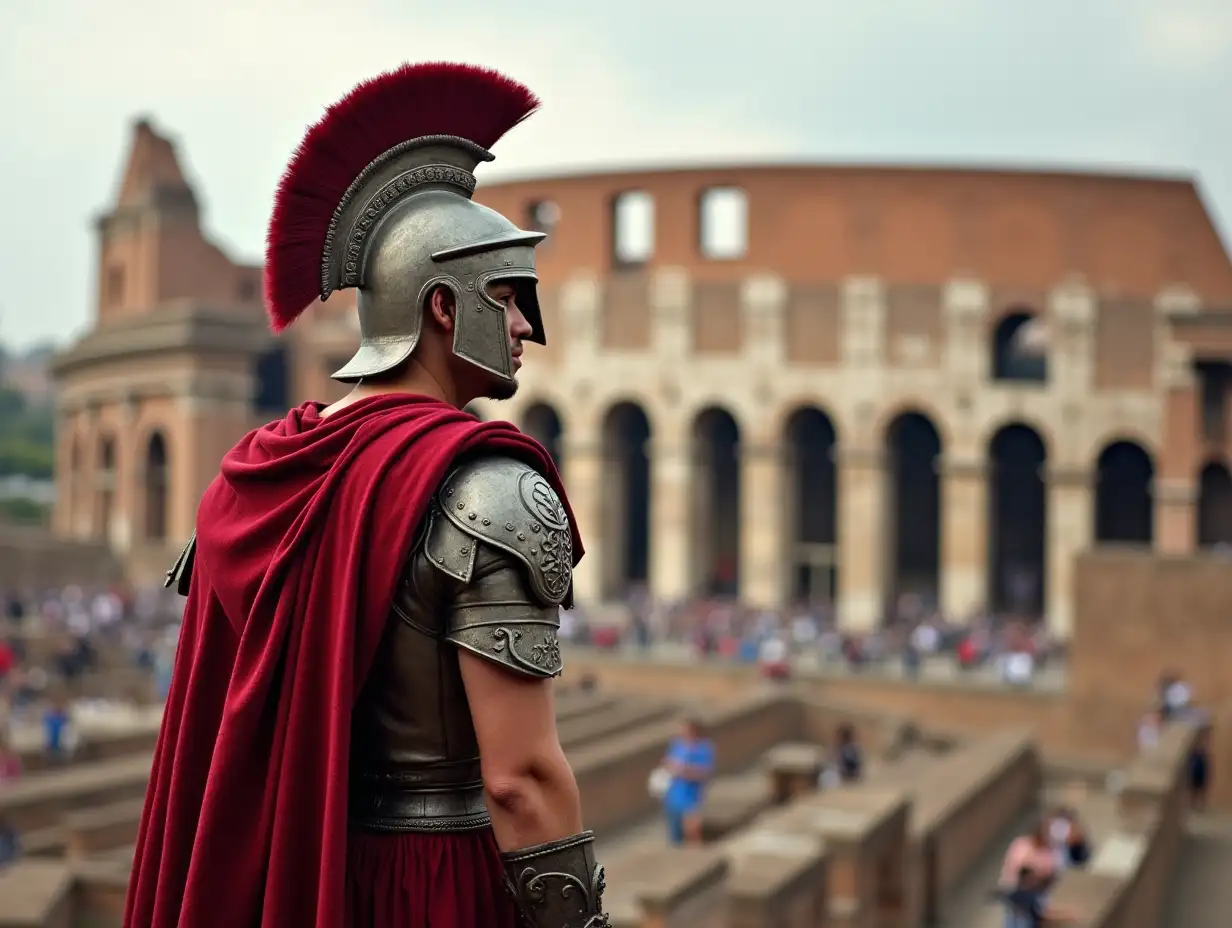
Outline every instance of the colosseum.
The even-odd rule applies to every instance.
[[[1148,544],[1164,555],[1232,542],[1229,399],[1232,388],[1232,262],[1191,178],[940,168],[801,165],[591,174],[486,184],[476,197],[522,223],[551,233],[539,254],[549,345],[529,360],[517,398],[475,412],[513,420],[546,444],[561,466],[589,551],[575,578],[581,602],[612,600],[639,586],[668,601],[696,595],[734,595],[751,604],[833,603],[842,626],[873,626],[900,593],[934,596],[950,615],[988,607],[1044,617],[1063,636],[1071,626],[1074,554],[1096,542]],[[117,197],[98,220],[97,310],[92,330],[57,357],[59,400],[57,533],[108,541],[138,579],[159,576],[192,529],[197,500],[226,449],[246,430],[304,399],[334,399],[342,388],[327,378],[351,353],[357,338],[351,294],[317,306],[282,340],[268,335],[259,301],[260,267],[237,264],[210,241],[171,142],[144,120],[136,124]]]

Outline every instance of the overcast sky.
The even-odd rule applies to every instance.
[[[19,345],[78,332],[89,323],[94,298],[92,217],[106,207],[117,186],[133,117],[147,113],[173,139],[204,204],[206,226],[216,241],[245,261],[259,259],[274,184],[306,125],[355,82],[407,60],[451,58],[496,66],[531,85],[544,98],[544,110],[501,142],[485,177],[578,167],[778,158],[1146,168],[1195,174],[1225,233],[1232,228],[1232,0],[765,0],[727,4],[689,0],[624,0],[609,4],[556,0],[210,0],[0,0],[0,205],[0,340]]]

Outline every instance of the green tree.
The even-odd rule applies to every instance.
[[[54,411],[49,407],[31,406],[20,391],[0,386],[0,476],[24,475],[38,479],[49,479],[53,472],[54,448]]]

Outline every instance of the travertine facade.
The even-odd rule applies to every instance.
[[[644,582],[660,597],[677,598],[714,591],[773,607],[804,597],[833,600],[844,625],[867,628],[901,592],[934,593],[946,610],[960,614],[987,604],[1043,614],[1061,633],[1069,630],[1073,556],[1097,539],[1149,543],[1170,554],[1232,538],[1228,419],[1232,339],[1232,265],[1191,182],[1181,180],[921,169],[769,167],[573,177],[485,186],[477,196],[520,222],[552,232],[540,255],[549,348],[532,347],[516,400],[482,412],[518,421],[556,452],[590,553],[576,574],[579,599],[596,602]],[[337,395],[327,374],[349,356],[356,338],[344,297],[310,312],[291,340],[277,345],[262,334],[253,269],[219,264],[202,237],[171,147],[142,123],[118,205],[101,227],[99,326],[58,362],[63,410],[59,531],[84,536],[106,534],[138,564],[150,563],[190,532],[195,503],[227,445],[279,403]],[[726,206],[726,224],[711,222],[716,201]]]

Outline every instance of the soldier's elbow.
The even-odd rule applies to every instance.
[[[484,773],[485,789],[491,802],[510,814],[520,814],[531,810],[540,803],[544,794],[558,791],[568,769],[567,763],[556,763],[550,752],[538,752],[518,759],[509,758],[505,764],[486,763]]]
[[[580,805],[576,783],[567,762],[562,755],[558,758],[550,756],[534,758],[516,766],[498,770],[487,769],[484,776],[487,801],[499,842],[503,848],[515,848],[552,840],[580,830]]]

